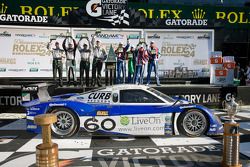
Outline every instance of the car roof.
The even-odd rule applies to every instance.
[[[136,89],[140,89],[145,90],[149,88],[148,86],[142,85],[128,84],[117,84],[119,85],[108,86],[107,85],[106,90],[121,90]]]

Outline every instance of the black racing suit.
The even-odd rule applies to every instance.
[[[86,77],[85,83],[86,81],[86,86],[89,86],[89,76],[90,64],[90,60],[91,50],[89,49],[79,49],[80,55],[81,53],[80,69],[80,83],[83,87],[83,84],[84,72]]]
[[[47,47],[50,52],[52,53],[53,59],[52,63],[53,77],[54,82],[56,83],[57,73],[58,71],[59,81],[59,85],[62,86],[63,84],[62,74],[63,72],[63,67],[62,58],[63,50],[59,48],[51,48],[50,46],[50,42]]]

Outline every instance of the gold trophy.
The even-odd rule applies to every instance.
[[[233,96],[230,102],[226,104],[227,112],[227,113],[229,117],[229,121],[226,121],[224,125],[223,144],[223,155],[221,167],[242,167],[242,164],[240,163],[239,156],[239,143],[240,139],[239,128],[239,123],[236,123],[234,119],[236,114],[237,114],[239,105],[235,102],[235,98]]]
[[[58,167],[58,146],[56,143],[52,143],[51,138],[51,124],[56,122],[57,120],[57,116],[54,114],[41,114],[43,115],[39,115],[34,118],[34,122],[42,127],[42,139],[43,143],[36,146],[36,166],[39,167]]]
[[[81,36],[81,38],[88,38],[88,34],[86,33],[82,33]]]
[[[72,35],[73,34],[69,31],[66,32],[66,37],[71,37]]]
[[[101,32],[101,28],[96,28],[95,34],[100,34]]]
[[[140,38],[139,41],[140,44],[145,43],[145,38]]]
[[[50,35],[50,41],[56,40],[57,39],[57,35]]]

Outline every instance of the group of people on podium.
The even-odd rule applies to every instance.
[[[128,67],[128,83],[143,84],[144,73],[146,64],[148,64],[147,69],[147,79],[146,84],[149,85],[150,83],[151,73],[153,69],[154,69],[156,81],[158,86],[160,86],[160,82],[158,72],[158,62],[160,55],[159,49],[157,47],[154,41],[151,41],[149,46],[145,43],[140,43],[135,47],[132,45],[130,45],[129,40],[125,48],[122,43],[119,43],[118,47],[115,51],[115,52],[117,56],[117,78],[116,83],[125,83],[126,75],[126,67]],[[122,72],[122,76],[121,78],[121,74]]]
[[[82,44],[82,40],[83,38],[80,39],[78,43],[70,36],[65,38],[62,44],[62,49],[60,48],[59,43],[60,42],[55,42],[55,48],[51,48],[51,42],[49,43],[47,47],[52,54],[53,58],[52,66],[53,72],[53,77],[54,81],[56,81],[57,75],[58,72],[59,80],[59,85],[61,86],[63,85],[62,74],[63,68],[63,64],[62,62],[63,58],[66,58],[66,67],[67,81],[69,86],[73,81],[73,85],[77,85],[76,70],[76,62],[75,58],[77,49],[79,51],[81,59],[80,64],[80,83],[83,87],[84,81],[84,74],[85,76],[85,80],[86,86],[90,86],[89,79],[90,63],[90,59],[92,55],[93,57],[92,68],[92,80],[91,85],[94,86],[96,85],[101,86],[101,74],[103,62],[106,60],[107,56],[106,50],[101,46],[101,44],[100,40],[95,40],[95,36],[93,37],[91,43],[88,37],[87,39],[88,43],[89,44],[85,43]],[[71,78],[73,78],[72,80],[71,82]]]
[[[76,62],[75,58],[77,49],[79,51],[81,59],[80,64],[80,83],[82,87],[84,84],[84,74],[85,76],[85,82],[87,87],[91,86],[95,87],[96,83],[99,87],[102,86],[101,81],[101,75],[103,64],[107,58],[107,53],[104,47],[102,47],[100,40],[96,40],[96,35],[94,35],[91,41],[86,36],[87,42],[83,42],[83,38],[79,39],[78,44],[71,36],[67,36],[64,40],[62,44],[62,50],[60,47],[59,42],[55,42],[55,46],[53,49],[51,41],[46,48],[51,52],[53,59],[52,65],[53,71],[53,78],[56,83],[57,74],[58,72],[59,80],[59,85],[63,87],[63,81],[62,77],[63,69],[63,59],[66,58],[66,70],[68,86],[72,83],[77,86],[76,69]],[[155,42],[151,41],[149,46],[144,42],[140,42],[136,47],[130,44],[129,39],[125,47],[121,42],[115,50],[116,58],[116,65],[117,73],[116,84],[125,83],[126,77],[126,69],[128,69],[128,83],[143,84],[144,69],[147,63],[147,79],[146,84],[149,85],[152,71],[154,68],[155,77],[158,87],[160,84],[158,73],[158,62],[160,55],[159,49],[156,46]],[[93,58],[92,65],[92,77],[91,84],[89,78],[90,66],[91,58]]]

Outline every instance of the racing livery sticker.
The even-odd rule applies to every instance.
[[[88,94],[85,94],[81,96],[76,97],[77,100],[84,101],[88,103],[110,103],[111,95],[112,93],[109,91],[99,91],[97,92],[92,92]]]
[[[168,114],[147,114],[129,115],[111,116],[107,117],[107,116],[85,117],[80,117],[82,123],[81,126],[84,129],[89,132],[99,132],[103,131],[107,133],[114,134],[118,134],[139,135],[145,135],[150,133],[152,135],[163,135],[167,132],[168,134],[172,134],[171,119],[172,114],[170,113]]]

